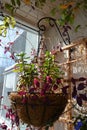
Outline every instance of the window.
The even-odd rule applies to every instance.
[[[16,25],[18,26],[13,29],[12,28],[7,30],[7,36],[5,37],[1,37],[0,35],[0,46],[1,44],[0,49],[0,66],[4,66],[4,68],[6,68],[4,72],[4,82],[2,87],[3,89],[3,97],[4,97],[1,103],[2,104],[4,104],[0,106],[2,107],[2,111],[1,109],[1,115],[0,124],[2,119],[6,122],[7,121],[5,115],[6,115],[6,111],[4,110],[3,109],[3,105],[6,105],[10,106],[10,102],[8,96],[8,92],[10,92],[14,90],[15,92],[16,87],[17,77],[17,73],[13,73],[15,72],[11,71],[11,67],[10,66],[14,65],[17,59],[16,54],[17,52],[17,54],[21,52],[21,51],[26,53],[29,57],[33,58],[33,54],[32,56],[31,51],[37,50],[36,51],[37,53],[38,45],[38,31],[24,25],[18,24]],[[15,59],[13,59],[12,55],[15,56]],[[8,119],[7,125],[9,126],[8,123],[10,123]]]

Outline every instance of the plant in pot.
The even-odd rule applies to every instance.
[[[17,111],[16,112],[18,115],[20,120],[24,123],[28,124],[29,125],[27,126],[32,125],[36,127],[50,126],[54,122],[57,120],[64,110],[67,103],[67,97],[65,93],[63,93],[64,91],[64,87],[65,89],[67,88],[63,86],[63,84],[62,82],[64,73],[55,61],[55,55],[48,51],[47,50],[44,54],[43,49],[43,43],[41,43],[39,53],[35,61],[30,63],[27,62],[28,58],[26,57],[25,53],[21,53],[18,55],[19,59],[18,65],[17,63],[16,66],[15,70],[18,72],[19,76],[18,82],[17,85],[17,91],[15,92],[11,92],[10,95],[11,102],[13,111]]]

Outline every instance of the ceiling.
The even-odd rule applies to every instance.
[[[40,21],[38,20],[44,17],[51,16],[51,13],[50,12],[53,7],[55,7],[55,4],[56,6],[59,2],[60,1],[55,2],[51,2],[48,0],[47,1],[43,8],[36,8],[38,7],[32,8],[33,7],[29,5],[24,3],[23,1],[20,7],[20,8],[17,9],[14,16],[15,16],[16,19],[21,21],[27,24],[31,25],[35,27],[37,26],[37,22]],[[10,0],[6,1],[8,0],[3,0],[3,3],[8,2],[9,4]],[[6,13],[10,13],[8,11],[4,9],[5,14]]]

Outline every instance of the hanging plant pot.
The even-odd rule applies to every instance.
[[[57,120],[64,110],[66,106],[67,102],[67,96],[65,96],[65,95],[61,93],[61,94],[48,93],[43,96],[42,96],[39,94],[31,94],[27,93],[26,95],[20,95],[17,93],[11,93],[10,96],[12,106],[13,110],[17,111],[19,118],[24,123],[29,124],[27,125],[32,125],[37,127],[42,126],[46,126],[48,124],[55,122]]]

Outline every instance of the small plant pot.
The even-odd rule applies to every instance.
[[[46,126],[48,124],[55,122],[57,120],[64,110],[66,106],[67,102],[67,96],[63,95],[62,93],[60,94],[48,93],[44,95],[46,96],[42,96],[39,94],[31,94],[27,93],[27,94],[23,96],[19,95],[17,92],[13,93],[15,92],[11,93],[10,92],[10,97],[13,110],[16,111],[17,111],[19,118],[22,122],[28,124],[28,125],[32,125],[37,127]],[[25,98],[25,102],[23,102],[24,100]]]

